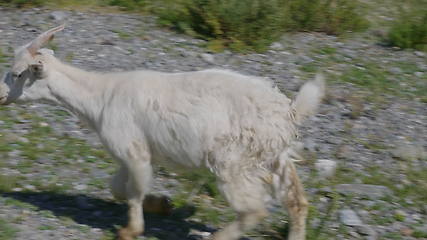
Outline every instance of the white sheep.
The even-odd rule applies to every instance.
[[[238,216],[237,220],[212,236],[214,240],[238,239],[244,232],[253,227],[267,215],[265,194],[271,193],[287,207],[291,220],[289,239],[300,240],[305,238],[305,224],[308,203],[293,163],[292,142],[297,134],[296,125],[305,117],[313,113],[320,102],[324,91],[324,79],[319,75],[316,80],[305,84],[293,102],[282,94],[266,80],[223,70],[209,70],[193,72],[171,73],[144,71],[105,73],[88,72],[68,65],[55,58],[52,51],[40,48],[52,38],[54,33],[63,30],[64,26],[59,26],[42,34],[30,43],[16,50],[14,62],[11,70],[0,83],[0,104],[8,104],[15,101],[27,101],[46,100],[66,107],[87,122],[98,134],[104,145],[120,165],[120,169],[114,177],[111,185],[113,195],[119,199],[125,199],[129,206],[128,225],[119,231],[118,235],[121,240],[131,239],[143,233],[144,225],[142,203],[152,181],[152,163],[158,163],[167,167],[175,164],[185,169],[206,168],[216,175],[218,187]]]

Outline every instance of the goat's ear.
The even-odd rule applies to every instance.
[[[39,61],[39,62],[35,64],[31,64],[29,68],[30,72],[36,76],[41,76],[43,72],[43,63]]]
[[[34,56],[35,56],[38,50],[44,45],[48,42],[53,39],[55,33],[63,30],[65,26],[65,24],[64,24],[57,27],[51,29],[45,32],[40,35],[28,45],[27,49],[33,57]]]

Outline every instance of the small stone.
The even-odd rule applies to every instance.
[[[10,158],[16,158],[20,156],[21,152],[20,150],[13,150],[9,152],[8,155]]]
[[[204,232],[193,229],[190,230],[190,235],[194,235],[204,237],[202,238],[206,238],[210,236],[212,234],[209,232]]]
[[[420,78],[423,77],[424,73],[422,72],[415,72],[414,74],[415,76]]]
[[[349,235],[357,239],[361,238],[360,237],[360,236],[357,232],[353,231],[349,231]]]
[[[390,189],[384,186],[377,185],[361,184],[340,184],[336,186],[336,191],[341,194],[346,195],[353,195],[353,194],[366,196],[371,198],[372,199],[378,199],[387,195],[391,195],[391,193],[392,193]]]
[[[419,57],[425,57],[425,53],[420,51],[415,51],[414,54]]]
[[[342,209],[344,210],[340,210],[339,213],[340,219],[342,223],[348,226],[360,226],[362,225],[362,221],[360,219],[354,211],[350,209]]]
[[[360,225],[362,226],[357,226],[356,228],[358,232],[359,233],[363,235],[370,236],[374,236],[378,235],[376,233],[371,226],[367,225]]]
[[[315,139],[310,138],[306,138],[304,141],[304,148],[309,151],[311,152],[315,152],[318,149],[315,141],[313,140]]]
[[[283,45],[282,44],[278,42],[274,42],[271,46],[270,48],[274,50],[282,50],[283,49]]]
[[[36,187],[32,185],[28,184],[23,186],[24,188],[24,189],[33,191],[36,190]]]
[[[50,125],[48,123],[44,122],[40,122],[39,125],[41,127],[47,127]]]
[[[407,227],[404,227],[400,229],[400,233],[405,236],[410,236],[412,235],[414,231],[411,229]]]
[[[20,188],[13,188],[12,191],[16,192],[20,192],[24,189]]]
[[[54,11],[49,14],[49,18],[54,20],[57,21],[63,21],[67,16],[68,15],[64,12],[60,11]]]
[[[75,186],[74,185],[74,189],[79,190],[79,191],[87,189],[87,185],[83,184],[79,184]]]
[[[24,137],[20,137],[18,138],[19,142],[24,143],[29,143],[29,140],[26,138]]]
[[[395,74],[401,74],[402,72],[402,70],[400,68],[396,67],[391,67],[390,69],[389,67],[389,72]]]
[[[337,164],[336,162],[331,160],[325,159],[319,159],[315,164],[315,166],[319,176],[323,178],[325,178],[330,177],[334,175],[336,170]]]
[[[204,53],[199,56],[206,62],[212,64],[216,63],[215,62],[214,56],[211,54]]]

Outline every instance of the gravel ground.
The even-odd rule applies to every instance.
[[[50,45],[60,59],[87,70],[112,71],[147,69],[172,72],[217,68],[231,69],[242,73],[270,78],[287,95],[293,96],[301,85],[319,69],[325,72],[329,81],[327,98],[317,115],[304,123],[301,129],[301,153],[306,159],[298,165],[311,203],[308,239],[427,239],[427,106],[427,68],[426,53],[409,50],[404,51],[380,46],[370,33],[343,39],[322,34],[302,33],[286,35],[263,54],[210,53],[203,47],[206,42],[159,28],[152,17],[126,14],[103,14],[91,12],[63,11],[51,11],[44,9],[15,10],[0,8],[0,73],[10,66],[13,48],[29,41],[42,31],[66,21],[67,26]],[[0,239],[112,239],[116,228],[125,222],[126,206],[113,200],[108,189],[108,181],[116,166],[105,152],[94,134],[85,128],[77,119],[58,107],[35,103],[23,106],[13,105],[0,108]],[[189,177],[158,168],[153,193],[170,196],[178,208],[170,217],[147,215],[147,233],[139,239],[201,239],[225,224],[233,215],[220,197],[212,196],[201,190],[205,185]],[[247,239],[282,239],[287,219],[285,212],[273,204],[271,208],[273,214],[263,225],[247,235]],[[382,86],[356,83],[353,79],[378,79],[386,81]]]

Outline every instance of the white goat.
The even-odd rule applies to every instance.
[[[210,70],[181,73],[166,73],[150,71],[141,71],[114,73],[100,73],[88,72],[65,64],[54,57],[52,51],[40,48],[64,27],[59,26],[42,34],[33,41],[17,50],[12,68],[0,83],[0,104],[8,104],[17,100],[29,101],[46,100],[64,106],[81,117],[93,127],[106,147],[120,165],[120,169],[113,179],[111,187],[114,197],[127,200],[129,207],[129,224],[118,232],[118,237],[123,240],[132,239],[143,232],[144,226],[142,203],[152,180],[152,162],[161,163],[167,166],[176,164],[189,169],[202,167],[207,168],[216,175],[218,187],[238,216],[237,220],[212,236],[216,240],[227,240],[236,239],[267,216],[264,198],[266,193],[273,193],[287,208],[292,222],[289,236],[291,240],[305,239],[305,222],[308,204],[292,160],[292,142],[297,133],[296,126],[303,118],[313,113],[321,100],[324,90],[324,81],[320,75],[316,81],[306,83],[293,102],[274,88],[265,80],[222,70]]]

